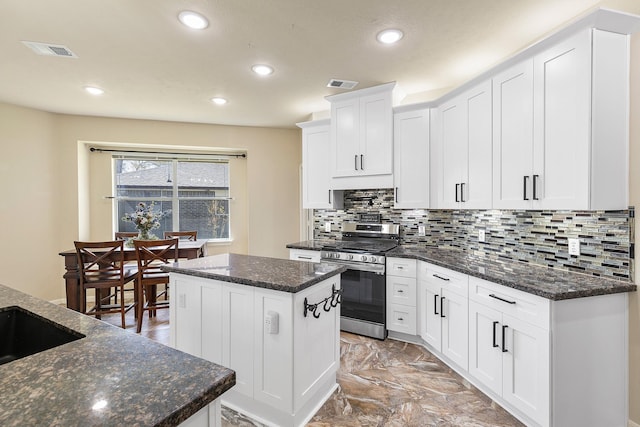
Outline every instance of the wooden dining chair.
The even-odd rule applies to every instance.
[[[164,238],[167,239],[176,237],[181,238],[186,238],[186,240],[192,241],[196,241],[197,239],[197,231],[195,230],[193,231],[165,231],[164,234]]]
[[[83,313],[101,319],[101,315],[120,312],[121,316],[122,329],[126,327],[125,314],[136,305],[136,299],[132,302],[127,302],[124,297],[125,284],[137,279],[137,268],[125,267],[123,249],[124,241],[120,240],[100,242],[88,242],[74,241],[80,273],[80,284],[81,288],[80,297],[80,308]],[[86,294],[88,289],[95,289],[95,305],[87,310]],[[115,297],[119,294],[119,299]]]
[[[136,254],[138,269],[138,276],[135,284],[137,291],[137,298],[139,305],[137,312],[137,332],[140,334],[144,312],[148,311],[150,317],[154,315],[157,309],[168,308],[170,301],[166,299],[162,301],[158,301],[157,285],[165,284],[165,293],[168,292],[169,274],[160,270],[161,266],[178,260],[178,238],[158,240],[134,240],[134,245]]]
[[[115,239],[118,240],[126,240],[130,238],[133,238],[138,236],[138,232],[115,232]]]

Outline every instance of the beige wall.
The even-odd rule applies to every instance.
[[[112,201],[103,197],[111,194],[110,155],[87,152],[90,143],[113,143],[146,147],[174,147],[229,148],[247,151],[247,160],[233,160],[231,164],[232,208],[231,231],[233,242],[229,245],[208,247],[208,253],[232,252],[287,258],[286,244],[299,240],[299,167],[301,156],[300,131],[293,129],[257,128],[102,118],[51,114],[0,103],[0,144],[2,151],[0,162],[0,177],[3,183],[0,210],[4,238],[12,243],[10,248],[0,248],[0,283],[47,300],[64,298],[63,263],[57,252],[72,248],[75,239],[100,240],[112,236]],[[29,252],[39,256],[36,264],[21,255]]]

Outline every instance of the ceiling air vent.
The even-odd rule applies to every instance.
[[[66,46],[46,43],[33,42],[27,41],[22,41],[22,43],[39,55],[50,56],[54,56],[72,58],[77,58],[77,55],[75,54],[68,48]]]
[[[327,85],[327,87],[331,87],[345,89],[353,89],[358,83],[359,82],[352,81],[335,79],[331,79]]]

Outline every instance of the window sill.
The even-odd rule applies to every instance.
[[[233,239],[210,239],[208,240],[207,241],[207,245],[214,246],[229,246],[233,243]]]

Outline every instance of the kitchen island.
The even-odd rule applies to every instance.
[[[235,373],[230,369],[184,353],[106,323],[0,285],[0,316],[7,317],[13,306],[32,313],[42,321],[74,335],[74,341],[0,365],[0,426],[117,426],[128,425],[151,426],[196,426],[219,425],[219,397],[235,384]],[[6,351],[7,329],[3,329],[1,348]],[[31,337],[37,337],[36,331],[28,331]]]
[[[171,345],[178,349],[234,369],[237,375],[236,386],[221,399],[224,405],[268,425],[289,426],[302,426],[310,419],[337,387],[336,374],[339,364],[340,275],[346,267],[328,263],[313,263],[235,254],[225,254],[183,261],[162,268],[171,273]]]

